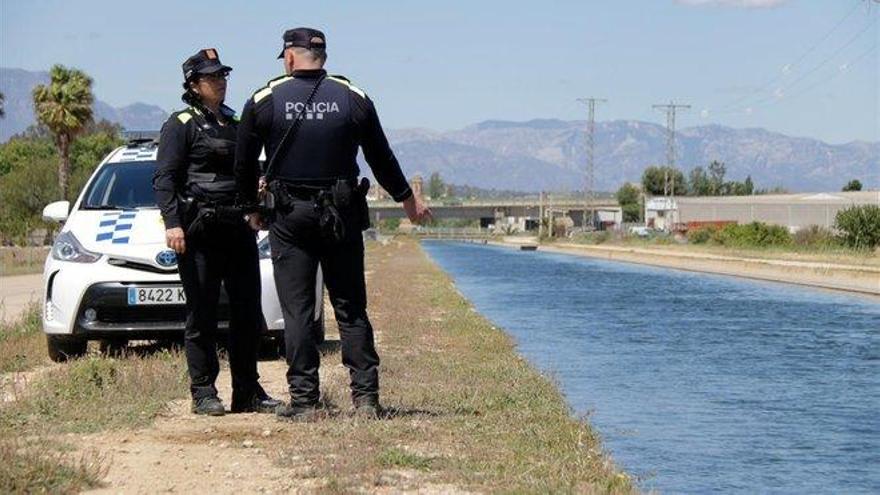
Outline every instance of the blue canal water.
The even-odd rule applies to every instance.
[[[463,243],[428,241],[423,244],[430,256],[454,279],[457,287],[481,313],[515,337],[519,351],[540,369],[556,377],[576,414],[588,414],[616,462],[637,478],[642,489],[673,493],[739,492],[744,493],[880,493],[880,304],[858,297],[777,284],[757,282],[562,255]]]

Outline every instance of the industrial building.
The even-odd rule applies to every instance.
[[[677,229],[684,229],[693,224],[734,222],[742,224],[756,221],[784,226],[793,232],[812,225],[832,228],[838,211],[854,205],[880,205],[880,191],[862,191],[858,192],[848,192],[784,194],[740,196],[684,197],[668,198],[658,197],[645,200],[645,217],[647,226],[667,231],[672,225]]]

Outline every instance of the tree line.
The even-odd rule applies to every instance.
[[[641,219],[643,205],[641,201],[642,193],[651,196],[664,196],[668,193],[678,196],[735,196],[765,194],[781,194],[789,192],[780,186],[762,189],[756,187],[750,175],[742,181],[726,180],[726,165],[722,162],[714,160],[705,169],[699,166],[692,169],[686,178],[681,169],[665,166],[652,166],[645,169],[642,175],[640,186],[630,183],[623,184],[615,196],[622,208],[625,222],[635,222]],[[861,181],[853,179],[842,188],[843,192],[863,190]]]
[[[699,166],[692,169],[686,179],[684,174],[680,169],[663,166],[652,166],[645,169],[641,181],[643,191],[647,194],[655,196],[665,195],[667,191],[676,196],[714,196],[747,195],[775,192],[785,192],[780,188],[769,190],[756,190],[752,177],[748,176],[742,181],[726,180],[727,167],[723,162],[714,160],[705,168]]]
[[[37,123],[0,146],[0,222],[0,242],[5,244],[26,242],[28,235],[38,229],[45,228],[48,232],[52,227],[41,220],[42,210],[47,203],[63,199],[70,200],[76,197],[98,163],[112,150],[122,144],[121,126],[105,121],[95,122],[93,116],[92,79],[81,70],[56,65],[51,68],[49,84],[35,86],[32,95]],[[0,117],[2,117],[4,97],[0,96]]]

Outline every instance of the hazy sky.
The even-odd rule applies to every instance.
[[[585,118],[585,108],[574,100],[590,95],[610,100],[599,107],[598,120],[635,119],[664,123],[666,118],[650,105],[674,100],[694,107],[678,116],[679,127],[711,123],[740,127],[757,127],[839,143],[854,140],[880,140],[880,33],[878,0],[749,0],[463,1],[275,2],[100,0],[90,1],[0,0],[0,66],[43,71],[56,62],[84,69],[95,79],[96,96],[116,106],[142,101],[170,110],[180,108],[180,63],[201,47],[217,47],[224,63],[234,66],[227,103],[240,110],[246,96],[283,70],[276,57],[284,28],[304,25],[322,28],[328,36],[329,72],[347,75],[376,101],[385,127],[459,128],[486,119]]]

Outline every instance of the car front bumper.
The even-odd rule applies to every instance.
[[[45,333],[55,335],[80,335],[87,338],[131,338],[145,339],[181,336],[185,326],[186,310],[184,304],[158,305],[128,305],[127,288],[133,286],[146,286],[181,287],[178,273],[159,273],[108,264],[105,256],[94,263],[61,262],[50,257],[45,264],[42,300],[43,329]],[[271,260],[260,260],[262,283],[261,296],[267,331],[275,335],[284,329],[283,319],[275,288]],[[225,291],[221,290],[218,312],[218,330],[227,331],[229,327],[229,303]]]

